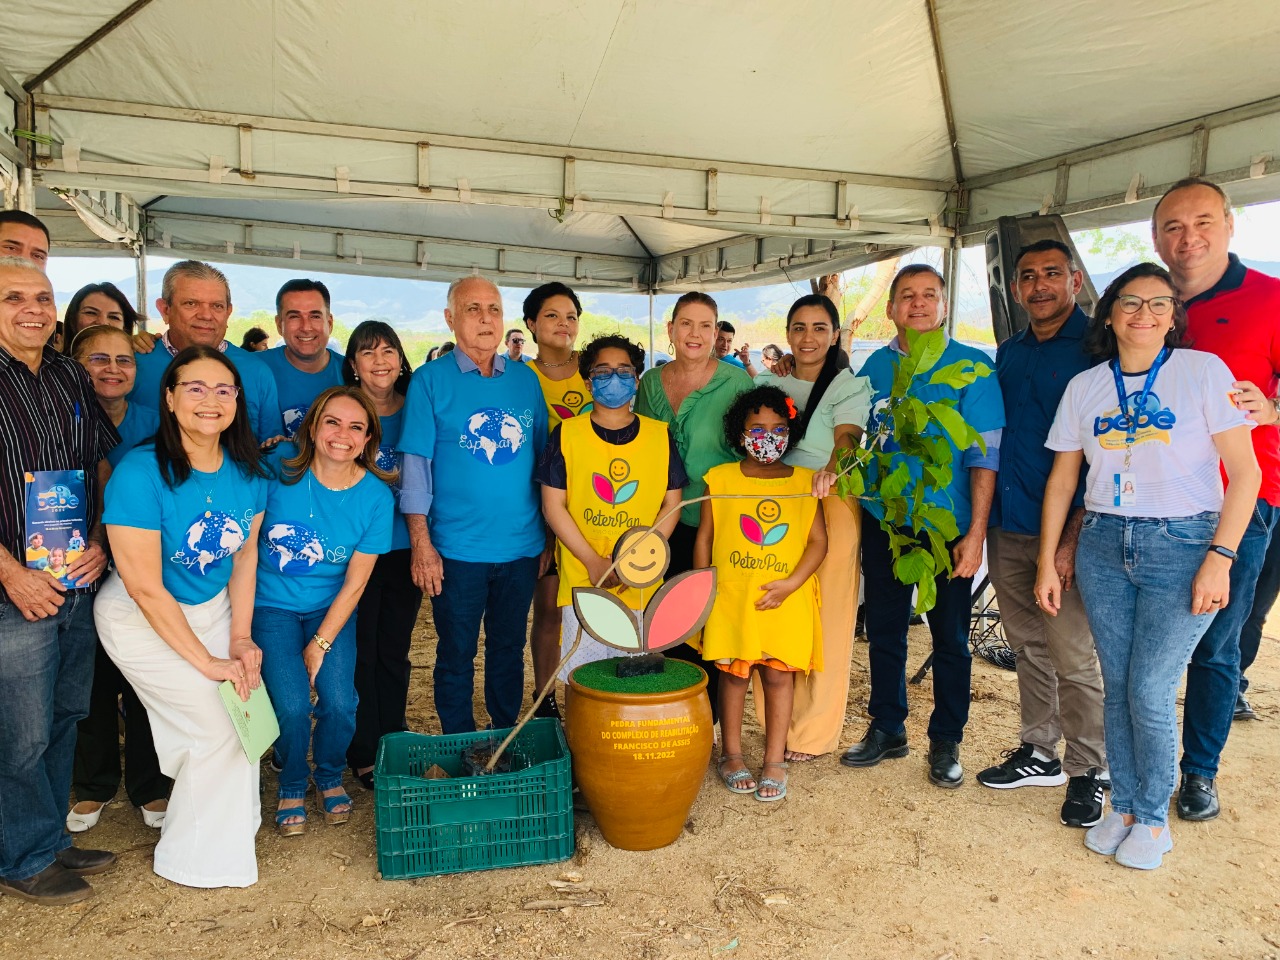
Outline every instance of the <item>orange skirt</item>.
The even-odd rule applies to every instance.
[[[764,666],[782,672],[808,673],[809,671],[789,665],[782,661],[771,657],[765,657],[757,660],[747,660],[739,659],[714,661],[717,669],[743,679],[747,679],[751,676],[752,668],[756,666]]]

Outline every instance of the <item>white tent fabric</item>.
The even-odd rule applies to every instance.
[[[0,175],[8,200],[47,211],[69,201],[93,233],[66,216],[52,218],[62,247],[161,250],[227,260],[442,279],[479,269],[515,286],[560,278],[583,288],[667,292],[811,276],[864,263],[903,247],[976,243],[998,216],[1062,213],[1072,228],[1138,220],[1168,183],[1195,172],[1225,183],[1240,203],[1280,197],[1280,97],[1272,66],[1280,32],[1280,6],[1269,0],[1015,3],[1011,0],[747,0],[538,0],[378,0],[226,0],[216,5],[177,0],[35,0],[0,11]]]

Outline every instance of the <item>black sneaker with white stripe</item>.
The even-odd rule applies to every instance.
[[[1060,821],[1063,825],[1078,827],[1090,827],[1100,822],[1103,815],[1103,800],[1104,786],[1109,786],[1109,777],[1104,781],[1105,774],[1094,766],[1088,769],[1084,775],[1071,777],[1067,787],[1066,798],[1061,809]]]
[[[978,781],[985,786],[996,789],[1010,789],[1027,786],[1058,786],[1068,782],[1059,759],[1042,760],[1035,756],[1033,745],[1024,743],[1017,749],[1004,752],[1005,761],[1000,764],[981,771],[977,776]]]

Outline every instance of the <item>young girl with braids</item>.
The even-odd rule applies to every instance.
[[[782,459],[799,416],[793,401],[780,389],[764,385],[739,396],[724,417],[726,441],[746,459],[712,468],[705,476],[710,501],[704,501],[695,548],[695,566],[717,568],[717,598],[702,635],[702,656],[721,673],[718,697],[723,751],[717,768],[726,787],[734,793],[752,793],[763,802],[785,798],[787,778],[784,755],[793,699],[793,676],[822,668],[818,585],[814,575],[826,555],[827,539],[821,502],[812,496],[814,470],[785,464]],[[742,756],[741,733],[745,697],[752,673],[757,672],[764,689],[766,728],[764,768],[758,780],[748,771]]]

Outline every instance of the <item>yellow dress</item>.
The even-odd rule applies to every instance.
[[[634,440],[621,446],[606,442],[594,431],[589,415],[564,421],[561,425],[560,441],[566,467],[566,507],[576,526],[593,549],[602,556],[610,556],[618,539],[632,527],[648,527],[655,522],[667,491],[670,447],[666,423],[638,415],[640,429]],[[557,542],[559,578],[558,606],[571,605],[573,588],[591,586],[585,566],[568,550]],[[613,591],[629,608],[640,611],[656,590],[657,585],[643,592],[623,585]]]
[[[794,670],[822,669],[821,627],[817,579],[812,576],[773,610],[758,611],[754,605],[762,594],[761,585],[789,576],[803,555],[817,510],[817,500],[810,496],[782,498],[786,495],[811,493],[813,470],[795,466],[791,477],[772,479],[746,477],[737,462],[715,466],[705,476],[708,494],[748,495],[754,499],[711,499],[714,530],[711,564],[717,568],[717,597],[703,632],[702,653],[705,660],[780,661]]]
[[[576,369],[571,377],[563,380],[551,380],[542,371],[537,363],[531,361],[528,365],[537,376],[547,405],[549,417],[548,431],[563,422],[590,411],[592,405],[590,392],[580,373]]]

